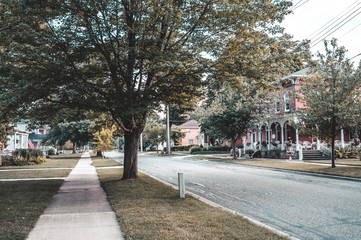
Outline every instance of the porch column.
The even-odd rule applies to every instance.
[[[259,143],[258,148],[260,151],[261,149],[262,143],[261,145],[262,141],[262,127],[259,127],[258,138]]]
[[[16,149],[16,132],[14,135],[14,152]]]
[[[246,142],[247,136],[244,136],[243,139],[243,145],[244,143],[243,149],[243,153],[246,154],[246,150],[247,144]]]
[[[344,131],[342,126],[341,129],[341,134],[340,132],[341,136],[341,145],[343,149],[345,147],[344,136]]]
[[[272,149],[271,148],[271,125],[270,127],[269,125],[267,130],[269,134],[268,135],[268,140],[267,138],[268,143],[267,147],[268,145],[268,150]]]
[[[23,147],[23,136],[25,135],[21,134],[20,137],[20,149],[24,148]]]
[[[296,128],[296,149],[299,150],[299,139],[298,128]]]
[[[281,150],[285,150],[284,145],[284,124],[282,124],[280,125],[281,129]]]
[[[316,143],[316,150],[320,150],[320,141],[318,137],[317,136]]]

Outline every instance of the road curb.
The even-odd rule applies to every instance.
[[[300,240],[300,239],[289,234],[272,227],[252,218],[244,215],[243,214],[230,209],[214,202],[198,195],[194,193],[190,192],[186,190],[186,194],[187,194],[209,205],[226,211],[231,213],[242,217],[259,226],[269,230],[272,232],[284,237],[286,237],[292,240]],[[177,190],[178,190],[178,186],[175,185],[167,182],[149,174],[139,170],[141,172],[160,182]]]

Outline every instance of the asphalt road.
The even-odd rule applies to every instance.
[[[177,172],[183,172],[186,184],[186,190],[197,194],[212,201],[301,239],[361,239],[361,181],[343,179],[291,172],[229,164],[203,160],[192,160],[181,157],[163,157],[139,154],[139,169],[144,172],[170,183],[177,185]],[[109,157],[122,159],[122,155],[118,153],[108,153]]]

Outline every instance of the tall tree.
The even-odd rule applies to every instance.
[[[94,143],[96,146],[95,150],[97,151],[101,151],[102,153],[102,157],[104,160],[104,152],[116,148],[113,144],[114,140],[113,135],[116,130],[116,129],[115,125],[113,125],[109,127],[102,127],[100,131],[95,133],[94,134]]]
[[[8,122],[4,121],[0,121],[0,168],[2,165],[2,151],[7,147],[8,137],[9,135],[13,133],[13,126]]]
[[[339,134],[341,127],[350,128],[361,125],[361,63],[356,70],[352,63],[345,55],[347,49],[338,46],[336,39],[329,41],[325,41],[325,54],[318,53],[318,65],[310,70],[309,74],[302,84],[298,94],[298,98],[305,106],[298,111],[300,120],[304,121],[304,130],[312,133],[317,136],[332,139],[331,162],[331,166],[335,168],[335,137]]]
[[[88,114],[88,118],[90,118],[94,120],[94,124],[92,124],[89,128],[90,133],[91,133],[95,136],[103,136],[103,138],[107,140],[106,135],[111,136],[112,138],[116,136],[118,137],[124,135],[123,130],[118,127],[116,127],[116,125],[114,121],[110,115],[108,114],[102,114],[100,115],[96,113],[90,113],[92,114]],[[98,148],[96,147],[97,152],[97,156],[103,156],[102,151]]]
[[[73,144],[73,153],[76,153],[77,146],[86,144],[92,139],[92,135],[88,130],[91,125],[91,122],[84,120],[85,121],[73,122],[66,122],[57,124],[52,126],[47,136],[42,140],[45,142],[56,145],[60,145],[60,146],[64,145],[66,141],[70,140]]]
[[[1,76],[9,90],[6,95],[0,97],[20,113],[34,113],[31,115],[54,113],[58,106],[72,107],[109,113],[125,133],[124,173],[122,179],[137,178],[137,153],[139,137],[144,128],[148,113],[162,104],[174,104],[192,101],[199,88],[208,60],[201,54],[206,52],[217,58],[226,44],[229,38],[253,28],[266,28],[283,19],[293,2],[285,0],[234,0],[93,0],[10,0],[5,4],[0,5],[0,40]]]
[[[208,105],[206,105],[197,109],[193,117],[195,119],[200,123],[202,132],[213,137],[232,141],[231,142],[233,151],[233,158],[236,158],[236,147],[235,145],[236,141],[246,134],[249,129],[255,126],[260,118],[259,111],[262,107],[262,102],[264,96],[256,87],[252,82],[248,82],[240,84],[239,88],[234,89],[226,85],[219,90],[214,100]]]

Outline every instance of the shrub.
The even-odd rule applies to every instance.
[[[49,156],[54,155],[55,155],[55,149],[54,148],[50,148],[47,153]]]
[[[339,146],[335,148],[335,154],[336,158],[351,158],[356,157],[360,154],[360,150],[359,150],[355,148],[351,148],[347,147],[343,148]]]
[[[253,157],[252,156],[254,152],[254,150],[252,149],[246,149],[245,153],[249,155],[249,157]]]
[[[202,151],[203,149],[201,147],[197,146],[193,146],[189,151],[191,155],[192,154],[197,153]]]
[[[194,145],[190,145],[184,146],[178,145],[180,146],[172,146],[171,149],[173,151],[189,151],[191,147],[196,146]]]
[[[208,151],[222,151],[229,152],[231,149],[231,147],[227,146],[210,146],[208,149]]]
[[[12,165],[18,165],[18,166],[22,165],[26,165],[37,164],[44,162],[43,157],[43,153],[41,150],[37,149],[16,149],[13,153],[12,159],[13,159],[12,163],[14,164]]]
[[[260,158],[262,155],[260,150],[258,150],[251,156],[255,158]]]

